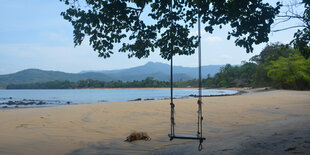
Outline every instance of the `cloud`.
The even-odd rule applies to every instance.
[[[232,59],[233,57],[229,55],[225,54],[224,54],[220,56],[221,58],[226,59]]]
[[[142,61],[137,61],[137,59],[128,59],[127,53],[122,53],[116,52],[108,59],[99,58],[98,53],[93,50],[91,46],[89,46],[86,40],[81,46],[73,47],[73,44],[69,45],[62,45],[54,46],[56,45],[36,44],[0,44],[0,69],[3,68],[6,70],[0,70],[0,74],[6,74],[11,73],[25,69],[32,68],[36,68],[46,70],[53,70],[69,72],[74,73],[79,72],[82,70],[102,70],[119,69],[138,66],[143,64],[147,62],[146,58],[142,64]],[[151,61],[156,61],[160,58],[159,54],[156,55],[158,56]]]
[[[223,40],[221,37],[215,36],[209,36],[205,38],[204,37],[203,41],[209,43],[214,43],[219,42]]]
[[[5,71],[4,69],[0,68],[0,74]]]
[[[0,61],[0,66],[5,68],[5,71],[1,71],[1,73],[11,72],[13,70],[20,70],[28,68],[36,68],[50,70],[66,70],[70,72],[76,72],[80,71],[82,67],[90,67],[97,66],[102,67],[99,58],[97,57],[97,53],[89,52],[93,50],[87,45],[83,45],[76,48],[72,46],[59,46],[40,44],[0,44],[0,55],[3,59],[3,61]]]
[[[61,33],[49,32],[44,32],[46,33],[41,33],[40,36],[41,36],[48,39],[52,41],[63,42],[68,43],[72,43],[72,39],[63,33],[59,32]]]
[[[197,36],[198,34],[198,30],[194,31],[191,31],[189,34],[189,36]],[[200,31],[201,35],[202,35],[206,34],[205,30],[202,30]]]

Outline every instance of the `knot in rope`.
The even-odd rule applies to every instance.
[[[203,147],[202,145],[203,141],[204,140],[200,139],[200,143],[198,147],[198,151],[202,151]]]

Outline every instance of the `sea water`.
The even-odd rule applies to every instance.
[[[100,102],[114,102],[136,100],[153,100],[166,99],[170,98],[170,89],[51,89],[41,90],[35,89],[27,90],[23,89],[21,90],[0,90],[0,108],[13,108],[36,107],[53,106],[73,104],[88,104]],[[198,89],[174,89],[173,93],[175,98],[189,98],[189,95],[198,95]],[[216,90],[204,89],[202,91],[202,95],[230,95],[238,92],[234,90]],[[3,104],[10,101],[14,102],[17,101],[28,102],[33,101],[37,102],[41,101],[45,104],[37,105],[39,104],[29,105],[9,105]]]

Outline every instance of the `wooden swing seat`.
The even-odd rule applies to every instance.
[[[205,140],[206,138],[205,137],[201,137],[197,135],[193,135],[181,134],[173,134],[175,135],[168,134],[168,136],[172,139],[192,139],[197,140],[197,139],[201,140]]]

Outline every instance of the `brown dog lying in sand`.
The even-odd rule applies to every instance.
[[[143,140],[147,141],[151,140],[151,139],[146,132],[134,132],[136,131],[133,132],[127,137],[125,141],[130,142],[138,140]]]

